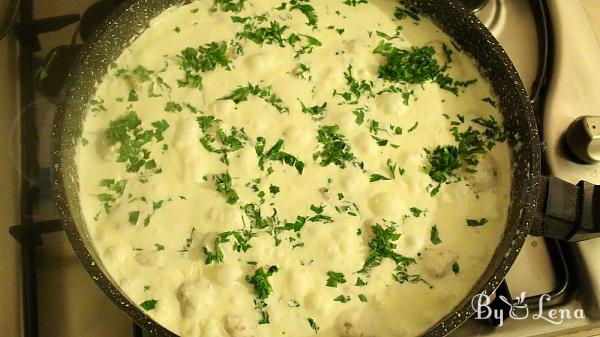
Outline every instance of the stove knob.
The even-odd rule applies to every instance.
[[[587,163],[592,164],[600,162],[600,116],[586,116],[576,119],[569,127],[566,136],[567,143],[572,152],[581,160]]]

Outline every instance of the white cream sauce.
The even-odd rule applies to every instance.
[[[150,27],[131,43],[100,83],[84,125],[83,138],[77,156],[81,203],[87,227],[106,271],[129,298],[147,309],[147,314],[172,331],[183,336],[235,337],[248,336],[413,336],[421,334],[453,310],[467,294],[487,266],[504,231],[509,199],[511,172],[510,150],[506,142],[500,142],[481,158],[475,174],[460,171],[461,181],[443,185],[435,197],[427,191],[433,180],[422,168],[429,162],[424,148],[456,144],[449,125],[458,113],[466,117],[461,131],[472,125],[471,119],[492,116],[502,123],[500,111],[481,99],[495,95],[471,58],[451,45],[451,40],[426,18],[395,20],[396,0],[374,0],[352,7],[339,0],[310,1],[318,16],[318,30],[307,25],[307,17],[298,10],[276,10],[282,0],[247,1],[241,13],[226,12],[206,0],[169,9],[151,21]],[[401,93],[362,94],[356,106],[331,93],[349,91],[344,75],[351,64],[354,78],[374,82],[374,93],[391,84],[378,78],[378,69],[387,59],[372,52],[383,39],[375,30],[393,36],[400,24],[399,38],[388,41],[399,48],[434,46],[438,62],[444,65],[443,43],[454,52],[447,74],[459,81],[478,80],[455,95],[432,82],[407,86],[415,93],[405,105]],[[214,41],[231,41],[244,26],[229,19],[233,14],[244,17],[265,14],[271,20],[290,27],[284,33],[308,34],[323,44],[295,59],[294,48],[242,40],[243,55],[228,52],[231,67],[202,72],[203,88],[179,87],[177,81],[185,78],[177,55],[187,47],[195,48]],[[224,255],[222,263],[205,264],[204,246],[213,252],[216,234],[251,227],[251,221],[240,207],[249,203],[260,204],[260,197],[247,184],[260,177],[257,188],[265,193],[261,209],[264,218],[276,211],[280,223],[296,221],[296,216],[316,216],[310,205],[325,206],[322,214],[332,218],[332,223],[307,221],[300,232],[282,231],[279,246],[265,228],[248,242],[252,247],[243,253],[233,250],[234,237],[220,245]],[[153,130],[152,122],[163,120],[169,124],[160,142],[155,138],[144,146],[162,173],[150,168],[128,173],[125,162],[118,162],[120,143],[110,145],[106,134],[111,122],[127,114],[128,108],[136,112],[143,130]],[[389,257],[366,273],[359,273],[369,255],[373,224],[385,227],[395,221],[397,253],[416,260],[406,271],[426,281],[400,283],[393,278],[395,263]],[[214,115],[228,135],[232,127],[243,128],[248,139],[242,149],[228,154],[229,166],[220,161],[221,155],[207,151],[200,141],[204,134],[196,118]],[[322,125],[338,125],[356,159],[364,163],[364,170],[348,161],[345,168],[331,164],[323,168],[312,155],[323,148],[316,138]],[[265,270],[274,265],[280,270],[268,278],[273,290],[265,301],[270,324],[258,324],[262,314],[255,306],[256,290],[245,278],[261,267]],[[271,159],[261,171],[255,149],[258,136],[266,139],[265,152],[280,139],[284,141],[283,150],[305,163],[303,171]],[[248,83],[270,88],[290,112],[282,112],[255,95],[238,104],[222,98]],[[232,204],[215,188],[214,176],[229,172],[239,200]],[[155,72],[145,82],[140,76],[117,76],[119,68],[130,72],[140,65]],[[310,107],[327,102],[322,121],[302,112],[301,102]],[[376,136],[390,140],[387,146],[379,146],[369,130],[370,120],[378,120],[382,129]],[[326,286],[329,271],[343,273],[346,282],[333,287]],[[369,182],[372,174],[391,177],[387,160],[398,164],[394,179]],[[124,190],[115,192],[104,179],[124,180]],[[355,108],[367,106],[362,125],[356,124]],[[301,62],[311,69],[302,79],[295,75]],[[355,203],[355,216],[334,209]],[[488,219],[484,226],[467,226],[466,219]],[[182,111],[164,111],[169,100],[181,105]],[[434,224],[442,243],[434,244],[431,233]],[[403,128],[401,136],[390,132],[389,124]],[[139,100],[128,102],[130,90],[136,91]],[[412,214],[411,207],[425,211],[418,217]],[[351,299],[345,303],[333,300],[341,295]],[[269,192],[270,185],[280,187],[276,195]],[[368,285],[355,286],[358,276]],[[318,327],[318,333],[308,322],[309,317]],[[112,207],[106,211],[101,197]],[[160,86],[158,76],[169,86]]]

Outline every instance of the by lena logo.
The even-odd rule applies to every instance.
[[[583,309],[545,309],[551,299],[551,295],[545,294],[541,295],[537,304],[537,311],[530,312],[528,305],[525,301],[527,293],[523,292],[512,301],[501,295],[498,298],[510,308],[508,314],[510,319],[517,320],[522,320],[530,318],[536,320],[544,320],[551,324],[557,325],[562,324],[565,320],[576,319],[585,319],[585,314]],[[484,293],[474,296],[471,302],[472,307],[475,311],[475,319],[487,319],[494,318],[498,320],[499,326],[503,326],[504,322],[504,316],[502,310],[490,307],[491,299],[487,294]]]

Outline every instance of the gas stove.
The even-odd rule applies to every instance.
[[[51,98],[60,85],[60,75],[78,50],[77,45],[87,39],[100,20],[123,0],[20,0],[20,11],[14,31],[0,42],[0,67],[0,99],[3,104],[0,121],[0,145],[10,150],[0,166],[0,183],[6,190],[0,197],[0,209],[7,219],[0,219],[5,229],[0,237],[0,246],[6,247],[0,265],[5,275],[0,281],[0,305],[5,309],[0,321],[5,336],[96,336],[145,336],[143,332],[101,292],[85,271],[61,230],[51,191],[50,135],[54,109]],[[575,158],[565,144],[564,133],[574,120],[581,116],[597,114],[600,103],[600,74],[597,69],[600,58],[600,1],[596,0],[469,0],[463,0],[498,39],[514,63],[532,99],[543,138],[546,158],[545,174],[552,174],[572,183],[584,180],[600,185],[600,166],[587,164]],[[600,335],[600,265],[592,259],[600,257],[600,239],[574,244],[530,236],[502,286],[489,306],[506,314],[510,308],[500,298],[511,299],[523,294],[520,303],[529,305],[530,315],[525,319],[506,319],[501,322],[497,319],[471,319],[451,336],[553,336],[564,335],[591,336]],[[535,312],[547,318],[551,310],[575,312],[582,309],[586,318],[572,317],[557,325],[535,316]],[[10,4],[18,1],[0,1],[0,12],[10,12]],[[7,235],[9,225],[14,239]],[[541,298],[543,303],[541,313],[539,306]]]

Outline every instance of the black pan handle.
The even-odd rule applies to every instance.
[[[600,186],[583,181],[575,185],[553,176],[542,177],[537,213],[530,234],[536,236],[541,236],[574,242],[592,239],[600,237]]]

